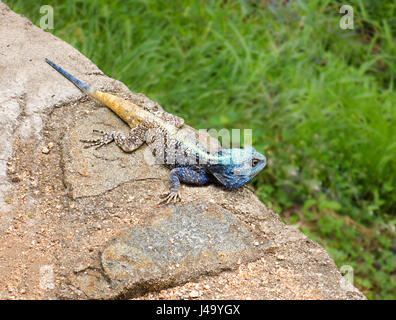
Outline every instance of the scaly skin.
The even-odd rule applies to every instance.
[[[184,121],[180,118],[166,113],[159,113],[151,112],[136,104],[111,94],[95,90],[79,80],[46,58],[46,62],[68,79],[82,91],[111,109],[132,128],[128,136],[115,131],[109,132],[93,131],[102,135],[100,139],[81,141],[88,144],[84,148],[94,147],[99,148],[114,141],[124,152],[133,152],[144,143],[148,145],[155,158],[170,169],[170,192],[164,195],[162,202],[170,203],[181,200],[179,190],[181,182],[190,184],[203,185],[212,182],[217,182],[228,188],[239,188],[248,182],[266,166],[266,157],[250,147],[244,148],[223,149],[216,153],[210,153],[198,142],[178,129],[183,125]]]

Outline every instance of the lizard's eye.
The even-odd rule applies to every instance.
[[[252,159],[252,167],[258,166],[257,165],[259,162],[259,160],[257,159]]]

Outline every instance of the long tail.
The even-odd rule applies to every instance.
[[[45,61],[61,74],[70,81],[83,92],[91,96],[94,94],[95,90],[88,85],[81,81],[76,78],[60,67],[53,62],[46,58]]]
[[[108,93],[101,92],[94,89],[89,86],[76,78],[54,63],[46,58],[45,61],[61,74],[70,81],[83,92],[92,97],[96,100],[102,103],[108,107],[112,110],[131,127],[135,125],[131,121],[140,113],[144,113],[148,118],[153,117],[149,113],[145,111],[140,107],[128,101],[121,98]],[[142,118],[142,115],[139,117]]]

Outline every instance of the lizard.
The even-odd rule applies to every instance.
[[[108,93],[96,90],[73,76],[55,63],[46,58],[46,62],[88,96],[105,105],[123,120],[131,128],[128,135],[116,131],[106,132],[94,129],[93,131],[102,135],[99,139],[81,140],[85,144],[84,148],[96,147],[96,149],[113,142],[125,152],[133,152],[145,143],[149,146],[154,158],[159,159],[170,171],[169,179],[170,187],[169,192],[160,196],[163,200],[159,203],[176,203],[181,200],[180,189],[181,183],[197,185],[205,185],[209,183],[215,183],[223,185],[228,189],[233,189],[241,187],[250,181],[266,166],[267,160],[264,155],[256,151],[253,147],[221,149],[215,152],[209,152],[200,142],[185,134],[180,129],[184,123],[183,119],[165,112],[160,114],[156,113],[130,101]]]

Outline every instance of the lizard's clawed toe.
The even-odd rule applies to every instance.
[[[86,143],[88,144],[84,146],[85,149],[93,147],[97,147],[95,148],[96,150],[98,149],[105,145],[106,145],[114,141],[114,137],[113,132],[109,133],[104,132],[104,131],[93,129],[94,134],[95,133],[98,133],[102,135],[102,137],[98,139],[92,140],[80,140],[81,142]]]
[[[181,201],[181,197],[179,192],[177,191],[171,191],[168,193],[164,194],[160,196],[163,199],[158,203],[160,204],[164,204],[174,203],[174,204],[178,202],[179,201]]]

